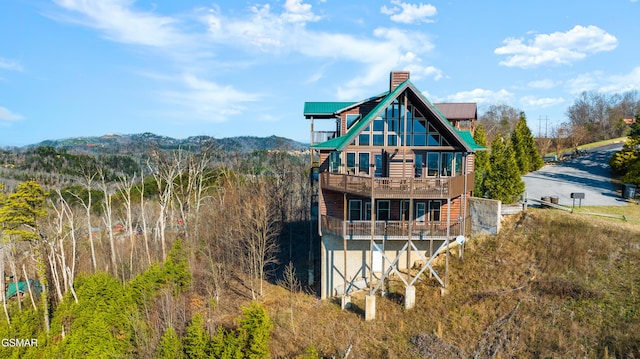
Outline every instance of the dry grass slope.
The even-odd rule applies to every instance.
[[[433,358],[582,357],[593,358],[616,357],[640,358],[640,226],[616,221],[545,210],[531,210],[511,219],[499,236],[473,238],[466,247],[464,260],[452,259],[449,293],[443,297],[434,281],[426,277],[417,287],[416,309],[405,311],[402,307],[402,287],[392,280],[389,296],[377,300],[377,320],[365,323],[362,315],[363,299],[357,297],[351,311],[341,311],[339,304],[328,301],[318,301],[311,296],[299,293],[291,295],[282,288],[270,287],[267,297],[279,299],[266,302],[275,323],[271,353],[275,357],[294,357],[304,355],[305,349],[313,346],[322,356],[358,358]]]

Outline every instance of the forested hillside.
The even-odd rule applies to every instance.
[[[197,152],[184,149],[149,151],[136,160],[133,156],[75,154],[65,150],[40,146],[17,155],[4,153],[15,162],[4,168],[5,173],[22,173],[30,179],[13,178],[3,180],[0,202],[0,234],[3,244],[0,255],[7,278],[1,289],[22,288],[22,293],[3,300],[2,338],[39,338],[38,350],[23,348],[7,352],[16,357],[45,355],[66,357],[105,356],[157,357],[161,351],[169,353],[176,348],[163,348],[167,329],[181,337],[180,352],[194,358],[187,333],[214,333],[218,325],[225,324],[218,332],[225,352],[263,352],[253,338],[258,334],[251,327],[261,320],[268,329],[268,319],[260,305],[250,302],[265,299],[265,280],[273,280],[287,263],[305,273],[310,266],[308,229],[308,160],[303,153],[257,150],[247,153],[202,148]],[[231,314],[248,324],[237,326],[232,317],[212,326],[210,319],[200,325],[196,319],[219,305],[228,306]],[[268,343],[268,332],[262,343]]]
[[[436,280],[424,274],[417,284],[416,309],[403,310],[403,284],[391,277],[385,295],[378,299],[376,321],[363,321],[363,297],[354,294],[351,309],[342,311],[338,302],[318,300],[308,278],[313,272],[314,256],[320,252],[309,239],[309,160],[304,154],[284,151],[255,151],[243,154],[210,150],[195,152],[182,149],[151,151],[131,163],[131,171],[120,169],[99,156],[82,155],[46,147],[33,150],[54,171],[60,168],[80,168],[82,172],[69,173],[69,182],[34,179],[5,181],[0,194],[0,267],[5,269],[2,293],[18,288],[18,294],[4,297],[0,319],[0,338],[23,340],[0,348],[0,357],[19,358],[70,357],[192,358],[345,357],[362,358],[629,357],[640,356],[640,321],[637,289],[640,284],[640,228],[635,225],[543,210],[530,210],[506,222],[499,236],[470,238],[462,259],[455,253],[450,259],[450,285],[444,297]],[[41,171],[57,179],[58,173]],[[434,263],[439,272],[444,261]]]

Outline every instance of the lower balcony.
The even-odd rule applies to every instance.
[[[408,240],[409,236],[409,229],[411,226],[411,240],[427,240],[451,238],[460,235],[468,235],[471,228],[471,218],[468,216],[466,220],[458,221],[451,220],[447,226],[447,221],[428,221],[430,222],[408,221],[345,221],[341,219],[325,215],[321,215],[321,230],[323,235],[329,234],[349,240],[370,240],[373,232],[374,240]]]

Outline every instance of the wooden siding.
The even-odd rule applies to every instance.
[[[467,155],[466,169],[467,173],[472,173],[474,172],[475,160],[475,154],[473,153],[471,153]]]
[[[329,160],[328,162],[329,156],[329,152],[323,151],[321,151],[319,155],[319,167],[318,171],[321,172],[325,172],[329,170]]]
[[[326,214],[333,217],[342,218],[344,209],[343,202],[343,194],[335,192],[329,191],[323,191],[322,200],[320,204],[320,214]]]

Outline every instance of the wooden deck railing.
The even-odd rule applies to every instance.
[[[346,221],[333,217],[322,215],[321,219],[322,233],[332,234],[341,238],[357,240],[367,240],[371,238],[371,226],[374,226],[374,235],[375,239],[401,240],[407,240],[409,233],[409,221],[377,221],[373,223],[370,221]],[[417,240],[422,240],[436,238],[454,237],[462,234],[467,236],[471,228],[471,218],[469,217],[464,221],[451,221],[448,233],[447,230],[447,221],[420,222],[414,221],[412,226],[411,235],[412,239]],[[464,224],[465,228],[461,228]]]
[[[369,177],[325,172],[320,173],[321,188],[326,189],[367,196],[371,196],[373,186],[373,192],[376,198],[435,198],[454,198],[461,195],[465,192],[464,184],[465,176],[443,177],[439,178],[425,177],[417,178],[409,177],[405,178],[385,177]],[[467,174],[467,191],[473,190],[474,182],[474,173]]]

